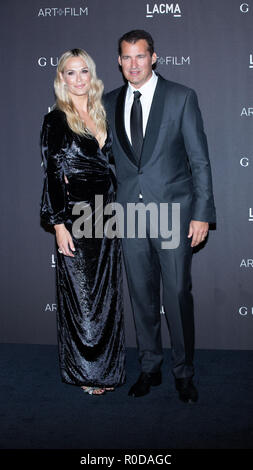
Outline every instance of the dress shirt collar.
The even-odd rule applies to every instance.
[[[158,77],[154,72],[155,71],[152,71],[152,75],[151,77],[142,87],[138,88],[138,90],[141,94],[143,97],[148,96],[150,96],[150,94],[153,94],[157,83]],[[135,89],[128,81],[128,98],[133,97],[133,92],[136,91],[137,91],[136,87]]]

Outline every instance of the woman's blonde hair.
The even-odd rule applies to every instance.
[[[96,66],[92,58],[88,54],[87,52],[82,49],[73,49],[66,52],[60,57],[57,68],[56,77],[54,81],[54,86],[56,97],[56,106],[66,114],[68,124],[71,129],[76,133],[87,137],[91,137],[91,132],[86,128],[77,111],[73,103],[66,87],[61,77],[67,60],[72,57],[81,57],[85,61],[91,77],[90,88],[88,94],[88,111],[91,118],[95,124],[98,134],[106,134],[106,113],[101,101],[104,88],[103,82],[97,78],[96,71]]]

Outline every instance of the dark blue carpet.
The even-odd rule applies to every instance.
[[[7,449],[150,449],[240,449],[253,448],[253,351],[221,351],[199,350],[195,354],[196,373],[195,382],[198,387],[200,398],[198,404],[190,405],[181,403],[178,399],[170,369],[170,351],[165,349],[165,358],[163,366],[163,382],[161,386],[152,388],[151,393],[141,398],[128,397],[127,393],[129,388],[138,376],[139,372],[136,349],[129,349],[127,353],[127,383],[116,391],[100,397],[86,395],[77,387],[63,384],[59,377],[57,346],[33,345],[0,344],[0,366],[1,386],[0,409],[0,449]]]

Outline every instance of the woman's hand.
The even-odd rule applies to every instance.
[[[56,224],[58,225],[54,225],[54,227],[56,234],[56,239],[58,247],[58,251],[59,251],[66,256],[74,257],[74,254],[69,250],[75,251],[75,249],[71,235],[67,229],[66,228],[64,224]]]

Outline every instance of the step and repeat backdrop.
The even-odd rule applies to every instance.
[[[210,233],[206,246],[193,255],[193,287],[196,328],[196,348],[222,349],[253,349],[253,206],[252,184],[253,168],[253,27],[253,0],[246,2],[235,0],[183,0],[165,3],[141,0],[24,0],[3,0],[0,6],[0,25],[2,50],[1,61],[1,221],[1,299],[0,342],[56,344],[56,336],[55,249],[53,235],[40,227],[39,210],[43,179],[39,142],[42,119],[54,102],[53,83],[58,59],[64,51],[77,47],[83,48],[95,59],[98,75],[104,82],[106,92],[124,83],[117,61],[117,40],[125,32],[132,29],[145,29],[153,35],[158,58],[157,71],[164,77],[195,89],[198,95],[208,138],[217,212],[217,226]],[[125,321],[127,346],[135,346],[135,332],[127,287],[125,281]],[[167,326],[161,305],[163,343],[165,347],[170,345]]]

